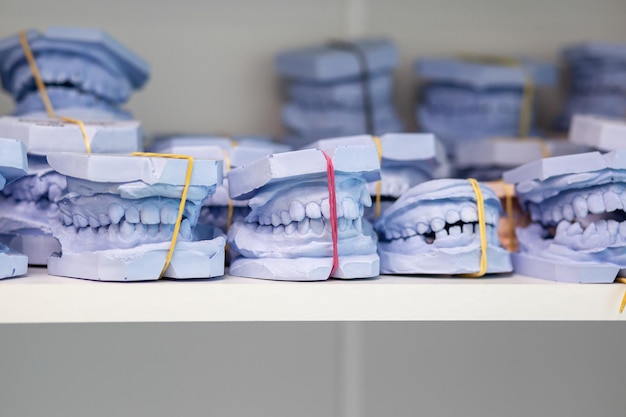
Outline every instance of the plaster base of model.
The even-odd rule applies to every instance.
[[[56,254],[48,259],[48,273],[54,275],[93,280],[110,281],[138,281],[157,280],[164,264],[170,246],[169,242],[145,245],[135,249],[113,250],[79,253],[72,253],[61,255]],[[224,250],[225,238],[221,236],[210,240],[195,242],[178,242],[171,263],[165,274],[166,278],[181,279],[206,278],[224,275]]]
[[[28,264],[34,266],[46,266],[48,259],[53,253],[60,252],[61,248],[59,241],[50,234],[17,234],[15,235],[0,235],[0,241],[14,250],[24,254],[28,257]]]
[[[517,273],[542,279],[561,282],[582,283],[612,283],[620,270],[619,266],[605,263],[585,262],[577,262],[569,260],[560,260],[543,258],[526,253],[513,253],[511,255],[514,268]]]
[[[381,261],[381,274],[465,274],[476,273],[480,268],[480,260],[481,252],[480,248],[469,250],[462,248],[440,248],[436,251],[416,254],[404,254],[386,250],[386,243],[379,243],[379,253]],[[509,273],[513,270],[508,251],[498,247],[489,246],[487,250],[488,267],[486,273]]]
[[[26,256],[7,248],[6,246],[0,245],[0,279],[15,277],[26,274],[28,267],[28,259]]]
[[[340,256],[337,269],[331,275],[332,263],[332,258],[304,257],[292,259],[284,258],[263,258],[259,259],[239,258],[232,262],[230,269],[231,275],[256,278],[285,281],[321,281],[330,278],[353,279],[373,277],[379,275],[379,257],[375,254],[368,255]]]

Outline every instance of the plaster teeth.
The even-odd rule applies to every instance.
[[[169,205],[166,205],[161,209],[160,216],[161,223],[166,224],[172,224],[176,223],[177,215],[177,210],[173,207]]]
[[[626,221],[624,222],[619,223],[619,234],[622,239],[622,240],[626,240]]]
[[[270,216],[266,215],[260,215],[259,218],[259,224],[264,225],[269,225],[271,224],[271,220]]]
[[[449,229],[449,235],[452,236],[457,237],[455,236],[460,236],[462,232],[461,226],[457,225],[458,226],[454,226]]]
[[[324,230],[324,222],[325,221],[320,218],[318,219],[311,219],[310,222],[310,227],[313,232],[318,235],[322,234]]]
[[[568,221],[564,220],[563,220],[558,223],[555,234],[558,235],[566,234],[570,227],[570,223]]]
[[[156,236],[159,232],[160,227],[159,226],[158,224],[147,225],[147,234],[150,236]]]
[[[73,221],[72,217],[66,214],[63,214],[61,215],[63,224],[67,226],[71,225],[73,222]]]
[[[124,221],[120,223],[119,232],[121,238],[127,240],[132,236],[135,231],[135,226],[127,221]]]
[[[591,213],[595,214],[604,213],[605,211],[605,207],[602,194],[599,192],[593,192],[588,196],[587,201],[588,208]]]
[[[420,222],[420,223],[417,224],[416,229],[417,233],[422,235],[428,233],[426,232],[430,231],[430,227],[428,224]]]
[[[441,230],[445,227],[445,222],[443,219],[439,218],[433,218],[435,219],[431,220],[430,225],[433,231],[436,232],[440,231]]]
[[[140,218],[142,223],[147,225],[152,224],[158,224],[160,221],[160,214],[159,210],[156,206],[151,204],[147,204],[141,209]]]
[[[612,243],[615,243],[619,234],[618,229],[619,231],[619,224],[617,221],[613,220],[608,220],[607,223],[607,227],[609,236],[611,237]]]
[[[578,235],[582,234],[583,230],[583,229],[580,223],[578,222],[574,222],[576,223],[571,224],[567,230],[567,235],[569,236]]]
[[[572,201],[572,205],[576,216],[578,218],[583,218],[587,216],[588,212],[587,202],[586,201],[583,197],[579,196],[575,196]]]
[[[260,225],[257,230],[258,232],[266,234],[271,234],[273,230],[273,227],[270,225]]]
[[[284,225],[289,224],[291,221],[292,220],[287,210],[282,210],[280,214],[281,222]]]
[[[106,214],[102,213],[101,212],[98,216],[98,220],[101,226],[107,226],[111,223],[109,218]]]
[[[571,221],[575,218],[573,206],[569,204],[565,204],[562,209],[564,218],[569,221]]]
[[[299,222],[298,223],[298,233],[300,234],[304,234],[308,232],[310,228],[310,219],[306,218],[305,219]]]
[[[597,229],[595,223],[590,223],[583,232],[583,240],[588,240],[592,238],[597,232]]]
[[[552,217],[553,221],[557,223],[561,221],[563,218],[561,210],[558,206],[555,205],[552,210]]]
[[[276,227],[275,227],[273,231],[273,234],[276,235],[283,234],[284,232],[285,227],[284,225],[280,225]]]
[[[532,221],[540,221],[541,219],[541,213],[539,208],[536,204],[532,203],[528,204],[528,209],[530,213]]]
[[[271,225],[275,227],[282,223],[279,215],[275,213],[272,213],[271,216]]]
[[[88,226],[88,219],[83,216],[79,214],[74,214],[73,217],[73,221],[74,225],[78,227],[83,228]]]
[[[351,199],[348,198],[344,199],[342,203],[343,213],[345,218],[351,220],[355,219],[358,217],[358,213],[357,208],[355,202]]]
[[[113,203],[109,205],[108,210],[108,215],[112,224],[118,224],[124,216],[124,210],[122,206],[116,203]]]
[[[391,233],[393,239],[400,239],[402,236],[401,232],[397,230],[392,230]]]
[[[337,202],[336,206],[337,216],[339,218],[344,217],[344,212],[343,207],[341,203]]]
[[[94,228],[95,229],[101,226],[99,222],[95,217],[91,216],[89,216],[88,219],[88,221],[90,228]]]
[[[304,219],[305,215],[305,209],[303,205],[298,201],[292,201],[289,206],[289,213],[291,220],[296,221],[301,221]]]
[[[327,199],[323,199],[320,205],[321,212],[325,219],[330,219],[330,207],[329,200]]]
[[[359,216],[357,217],[362,218],[364,215],[364,206],[360,204],[358,206],[358,210]]]
[[[306,213],[306,217],[307,217],[311,219],[317,219],[321,217],[322,215],[322,210],[318,204],[311,202],[306,205],[305,211]],[[330,208],[329,206],[328,217],[326,215],[323,215],[328,218],[330,217]],[[322,204],[326,201],[328,204],[328,200],[323,200]]]
[[[462,221],[466,223],[476,222],[478,219],[477,211],[476,207],[470,206],[466,206],[461,209],[460,215]]]
[[[446,221],[448,224],[452,224],[456,223],[461,220],[460,213],[454,210],[448,210],[446,214]]]
[[[443,229],[441,230],[436,232],[435,235],[435,241],[444,239],[448,237],[448,234],[445,229]]]
[[[347,230],[348,224],[349,219],[348,221],[346,218],[342,218],[338,219],[338,227],[339,231],[343,231]]]
[[[360,196],[359,201],[363,206],[367,207],[371,207],[373,202],[369,192],[366,187],[364,187],[361,192]]]
[[[354,226],[356,230],[360,233],[364,232],[363,231],[362,221],[363,221],[362,217],[358,217],[360,218],[354,220]]]
[[[552,222],[552,215],[551,211],[548,210],[544,210],[542,213],[542,223],[544,224],[548,224]]]
[[[403,237],[411,237],[415,235],[416,235],[417,231],[412,228],[408,228],[408,227],[403,229]]]
[[[146,225],[141,223],[137,223],[135,226],[135,233],[139,235],[140,236],[144,236],[146,233],[147,227]]]
[[[606,208],[606,211],[609,212],[615,211],[619,209],[622,209],[622,203],[618,195],[612,191],[608,191],[603,194],[604,203]]]
[[[52,184],[49,189],[48,192],[48,199],[53,202],[55,202],[63,193],[63,192],[60,187],[55,184]]]
[[[188,219],[183,219],[180,226],[180,230],[179,232],[181,236],[185,239],[190,240],[192,239],[192,234],[191,227],[190,223]]]
[[[473,224],[471,223],[464,223],[462,229],[462,233],[470,235],[473,234]]]
[[[285,231],[286,235],[292,235],[297,229],[297,223],[295,222],[293,222],[286,226],[285,227]]]

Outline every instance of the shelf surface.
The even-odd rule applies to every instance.
[[[0,323],[161,322],[296,321],[366,321],[471,320],[626,320],[626,314],[620,314],[618,310],[626,286],[618,284],[572,284],[551,282],[517,275],[476,279],[387,276],[364,280],[335,280],[309,283],[268,281],[228,276],[210,280],[140,282],[136,283],[107,283],[49,276],[44,268],[30,268],[27,276],[0,281]]]

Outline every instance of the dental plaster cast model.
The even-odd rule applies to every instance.
[[[397,67],[399,60],[398,51],[391,41],[380,39],[370,39],[351,42],[332,42],[322,46],[305,48],[283,52],[276,57],[276,67],[279,74],[287,79],[287,93],[289,102],[284,105],[282,113],[283,123],[290,133],[285,140],[298,148],[316,139],[370,133],[400,132],[404,129],[393,104],[393,70]]]
[[[445,143],[449,153],[456,153],[456,145],[461,142],[500,136],[519,136],[525,87],[532,81],[533,86],[556,84],[556,71],[553,65],[530,60],[507,60],[520,64],[514,67],[509,63],[498,64],[498,58],[481,63],[481,57],[474,59],[470,57],[466,59],[460,58],[434,58],[420,59],[415,62],[415,73],[425,83],[420,93],[420,98],[416,112],[416,118],[421,129],[433,133]]]
[[[400,197],[376,222],[374,227],[379,237],[379,251],[382,274],[458,274],[475,273],[480,270],[481,248],[476,197],[469,181],[460,179],[440,179],[422,183],[412,188]],[[501,208],[499,200],[491,189],[480,184],[484,202],[487,244],[487,273],[512,272],[511,260],[508,252],[499,245],[497,233],[498,218]]]
[[[26,174],[28,169],[27,164],[26,149],[23,143],[16,140],[0,138],[0,190],[8,183]],[[25,256],[12,250],[0,243],[0,279],[22,275],[27,272],[28,264],[28,258]]]
[[[446,154],[442,144],[434,135],[426,133],[389,133],[379,137],[382,154],[380,191],[381,197],[381,213],[410,188],[420,183],[437,178],[448,177],[450,168]],[[336,148],[337,146],[376,145],[373,137],[369,135],[358,135],[348,137],[319,140],[307,146],[307,148],[315,148],[323,150]],[[371,221],[375,220],[375,207],[372,205],[365,209],[365,217]],[[369,183],[368,188],[370,195],[375,197],[377,193],[378,183]]]
[[[457,147],[457,154],[455,160],[455,165],[457,169],[457,176],[465,178],[475,178],[480,181],[493,181],[501,178],[504,171],[514,168],[520,165],[550,156],[559,156],[587,152],[591,150],[588,146],[557,139],[524,138],[492,138],[469,142],[458,142]]]
[[[592,114],[605,117],[623,118],[626,113],[626,43],[584,43],[566,48],[562,53],[568,75],[568,95],[564,111],[557,121],[557,127],[567,130],[572,116],[576,114]]]
[[[623,212],[626,205],[626,149],[602,154],[596,152],[549,158],[533,162],[504,173],[503,181],[516,184],[516,193],[522,205],[530,214],[532,225],[516,230],[521,252],[512,254],[515,270],[522,274],[551,280],[574,282],[613,282],[620,269],[626,267],[626,217]]]
[[[60,241],[62,248],[61,254],[55,254],[48,260],[48,272],[53,275],[108,281],[157,280],[165,263],[177,219],[179,206],[186,179],[188,160],[154,157],[82,154],[74,153],[50,153],[47,157],[50,166],[67,178],[67,193],[58,200],[60,212],[57,220],[52,227],[53,234]],[[181,279],[188,278],[205,278],[223,275],[225,238],[218,229],[206,227],[199,229],[196,225],[202,202],[222,180],[222,162],[213,160],[195,160],[178,238],[172,260],[165,277]]]
[[[59,115],[94,121],[95,120],[130,119],[130,114],[120,107],[130,98],[133,90],[143,87],[149,76],[149,66],[145,61],[123,45],[102,31],[93,29],[58,27],[42,32],[32,30],[26,31],[26,37],[55,112]],[[0,40],[0,75],[3,87],[14,99],[16,103],[15,115],[27,115],[31,117],[47,117],[40,93],[37,87],[18,34]]]
[[[46,265],[49,255],[60,250],[59,242],[51,234],[50,221],[58,216],[57,199],[66,193],[66,178],[52,169],[46,161],[45,155],[54,151],[85,152],[85,143],[79,126],[55,120],[28,119],[13,117],[0,117],[0,136],[19,140],[26,145],[29,163],[28,175],[10,184],[0,192],[0,233],[9,234],[9,238],[2,241],[11,248],[27,255],[31,265]],[[92,153],[130,153],[140,150],[141,144],[140,124],[136,121],[117,121],[115,122],[86,123],[85,128],[91,144]]]
[[[273,142],[267,138],[261,137],[236,137],[232,139],[226,137],[180,135],[176,136],[157,138],[149,148],[151,152],[185,154],[195,158],[223,160],[228,157],[228,163],[224,163],[223,183],[217,187],[216,192],[208,196],[204,201],[197,224],[208,224],[225,231],[231,226],[228,222],[228,208],[229,204],[228,187],[228,170],[240,166],[267,155],[292,150],[289,146]],[[230,223],[243,220],[250,210],[246,200],[232,200],[233,210],[233,217]]]
[[[571,127],[569,133],[569,141],[573,143],[584,145],[603,151],[626,149],[626,124],[623,120],[587,115],[575,115],[572,120]]]
[[[324,153],[316,148],[271,155],[230,171],[230,196],[234,199],[248,199],[251,212],[243,222],[234,223],[229,231],[228,240],[232,251],[240,256],[231,261],[230,275],[277,280],[307,281],[326,280],[330,276],[333,265],[332,213],[330,209],[328,167]],[[335,177],[338,256],[338,265],[331,277],[338,278],[360,278],[377,276],[379,272],[379,259],[376,253],[376,236],[370,224],[363,217],[364,206],[371,205],[371,199],[366,187],[366,183],[380,179],[380,170],[375,146],[342,146],[324,151],[332,161]]]

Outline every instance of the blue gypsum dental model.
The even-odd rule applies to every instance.
[[[400,197],[374,224],[379,236],[379,252],[381,263],[381,274],[463,274],[475,273],[480,270],[481,252],[478,211],[475,193],[469,181],[458,179],[439,179],[422,183],[412,188]],[[499,245],[497,230],[501,206],[499,200],[488,186],[480,185],[484,201],[487,245],[487,273],[512,272],[510,254]]]
[[[59,242],[52,236],[50,224],[58,215],[57,199],[66,193],[66,181],[65,176],[53,170],[46,161],[45,155],[51,152],[85,152],[85,142],[79,126],[59,121],[10,117],[0,117],[0,137],[8,137],[19,140],[26,145],[29,162],[29,170],[27,175],[10,184],[0,192],[0,233],[10,234],[9,246],[27,255],[31,265],[46,265],[49,255],[60,250]],[[117,121],[96,123],[86,122],[85,126],[93,153],[118,153],[127,154],[141,150],[141,127],[138,121]]]
[[[329,166],[323,152],[315,148],[267,156],[231,171],[229,177],[230,196],[235,199],[248,199],[251,212],[243,222],[234,223],[229,231],[228,240],[232,251],[239,255],[231,263],[230,271],[231,275],[277,280],[308,281],[327,280],[333,267],[333,246],[329,192]],[[379,272],[379,260],[376,251],[376,237],[370,224],[363,218],[364,206],[372,203],[365,184],[380,179],[380,172],[376,149],[373,145],[365,146],[340,146],[326,152],[334,167],[337,210],[338,264],[332,278],[361,278],[377,276]]]
[[[27,164],[26,149],[23,143],[17,140],[0,138],[0,191],[8,183],[22,176],[26,175],[28,169]],[[28,260],[26,256],[12,250],[0,242],[0,279],[23,275],[27,272],[28,264]]]
[[[161,157],[94,155],[71,153],[49,153],[47,159],[51,167],[67,178],[68,193],[58,200],[59,212],[58,220],[52,225],[52,232],[62,245],[61,254],[55,254],[48,261],[49,274],[94,280],[119,281],[157,280],[165,263],[178,217],[180,200],[186,181],[187,160]],[[197,228],[196,224],[202,203],[208,194],[213,193],[222,178],[222,161],[195,160],[176,246],[165,277],[178,279],[211,277],[223,275],[225,238],[219,230],[207,227]]]

